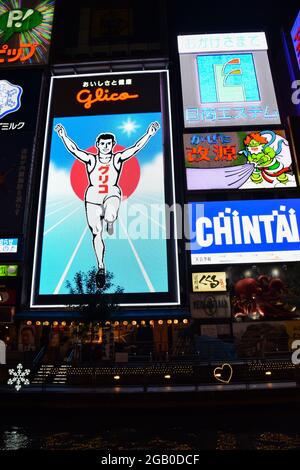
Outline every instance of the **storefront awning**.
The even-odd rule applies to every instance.
[[[146,319],[151,320],[190,318],[191,314],[187,310],[178,308],[176,309],[143,309],[121,310],[111,315],[111,317],[104,320],[139,320]],[[83,314],[78,310],[67,311],[61,310],[29,310],[16,313],[15,320],[23,321],[26,320],[46,320],[50,321],[55,320],[83,320]],[[101,321],[101,317],[99,316],[99,321]]]

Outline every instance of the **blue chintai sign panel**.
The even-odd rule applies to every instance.
[[[277,200],[226,201],[197,203],[189,203],[190,243],[192,265],[209,264],[221,264],[287,261],[300,261],[299,219],[300,215],[300,199],[283,199]]]

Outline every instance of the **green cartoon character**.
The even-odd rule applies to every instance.
[[[282,138],[274,133],[273,131],[266,131],[258,133],[250,133],[244,140],[244,142],[246,149],[239,152],[244,154],[247,158],[248,163],[251,163],[255,166],[250,178],[256,185],[265,181],[273,183],[275,178],[280,183],[284,184],[288,183],[289,179],[286,173],[290,171],[291,163],[291,158],[286,139]],[[264,136],[268,134],[272,137],[268,139]],[[271,144],[278,144],[276,149]]]

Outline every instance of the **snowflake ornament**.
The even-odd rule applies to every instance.
[[[10,385],[14,385],[15,383],[15,388],[18,392],[21,389],[22,385],[29,385],[30,381],[26,378],[30,373],[30,369],[24,369],[23,371],[23,365],[19,363],[17,366],[17,370],[11,369],[8,371],[11,376],[14,376],[11,378],[9,378],[7,384]]]

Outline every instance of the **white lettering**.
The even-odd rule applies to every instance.
[[[263,222],[265,231],[266,241],[268,243],[273,243],[273,236],[272,232],[271,223],[272,222],[274,221],[274,217],[271,215],[260,215],[259,217],[259,221],[262,222]]]
[[[197,220],[196,225],[196,236],[197,242],[200,246],[204,247],[208,247],[212,245],[213,243],[213,235],[209,234],[205,236],[205,227],[208,228],[212,228],[212,223],[210,219],[206,217],[202,217]]]
[[[251,221],[249,216],[242,216],[242,222],[244,237],[244,243],[246,244],[250,244],[253,242],[252,241],[257,244],[261,244],[261,237],[259,224],[259,220],[258,216],[253,216]]]
[[[294,209],[290,209],[289,212],[289,216],[291,228],[293,239],[293,241],[298,242],[300,241],[299,232],[296,214]]]
[[[238,216],[238,212],[234,210],[233,215],[233,226],[234,234],[235,244],[242,244],[241,228],[240,224],[240,220]]]
[[[296,350],[292,353],[291,361],[292,360],[293,365],[299,365],[300,363],[300,340],[294,340],[292,343],[291,348]]]
[[[215,244],[218,245],[222,245],[222,235],[225,235],[225,241],[226,245],[232,245],[233,241],[232,238],[232,232],[231,228],[230,217],[214,217],[213,220],[215,236]],[[221,224],[221,219],[225,220],[224,221],[224,225],[222,227]]]
[[[292,233],[287,219],[285,215],[281,214],[279,214],[277,218],[277,224],[276,239],[276,243],[282,243],[285,237],[288,242],[292,242],[294,241]]]
[[[23,14],[22,10],[11,10],[8,15],[7,28],[8,28],[12,27],[14,22],[22,19],[23,15]]]

